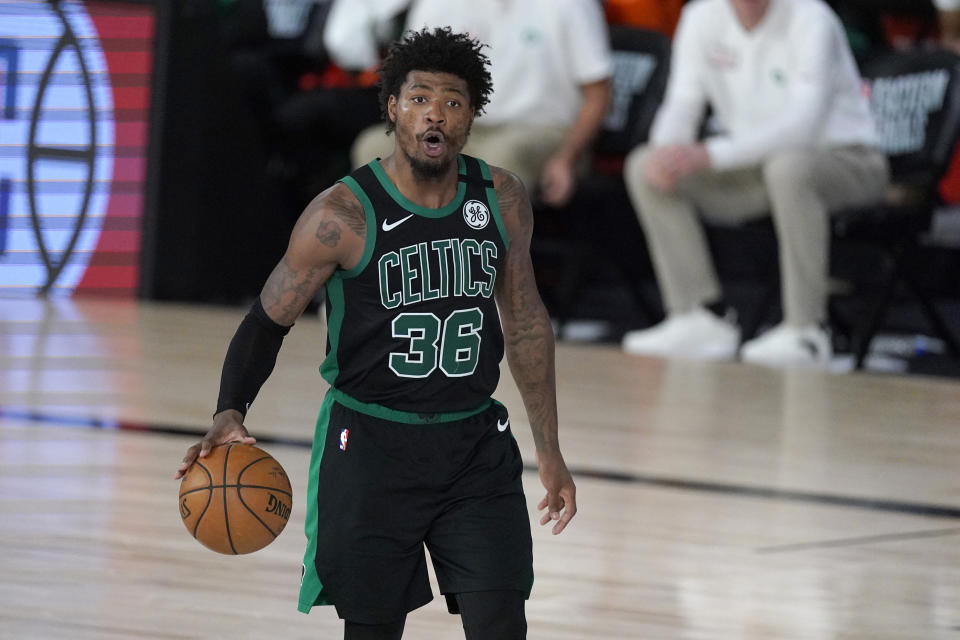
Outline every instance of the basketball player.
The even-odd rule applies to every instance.
[[[526,637],[524,605],[533,581],[530,529],[521,482],[522,462],[506,408],[490,397],[497,385],[504,347],[532,427],[540,478],[546,490],[541,525],[553,522],[553,534],[560,534],[576,513],[575,486],[558,447],[552,328],[536,289],[529,253],[533,214],[523,185],[512,173],[459,153],[492,88],[482,45],[464,35],[438,29],[410,33],[393,45],[381,71],[381,104],[388,131],[395,133],[395,152],[356,171],[313,199],[297,222],[287,250],[236,333],[227,352],[215,422],[203,440],[189,449],[176,477],[216,445],[232,441],[254,442],[243,425],[244,414],[273,367],[283,337],[320,287],[327,286],[328,341],[321,374],[332,385],[320,408],[310,466],[306,530],[308,540],[299,606],[304,613],[319,604],[333,604],[345,624],[344,639],[400,639],[407,613],[431,600],[423,547],[428,547],[450,613],[460,613],[467,639],[508,640]]]

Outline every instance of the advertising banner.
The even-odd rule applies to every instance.
[[[134,296],[138,288],[155,19],[151,5],[105,2],[3,0],[0,4],[0,296],[69,295]]]

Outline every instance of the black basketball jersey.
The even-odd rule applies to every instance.
[[[481,160],[460,154],[458,192],[448,205],[437,210],[421,207],[404,198],[376,160],[341,180],[362,203],[367,225],[365,252],[359,263],[351,270],[338,270],[327,283],[328,353],[320,369],[323,376],[337,392],[359,401],[399,411],[421,414],[453,413],[472,410],[488,402],[499,381],[499,364],[503,355],[503,335],[493,295],[496,279],[507,252],[508,241],[488,166]]]

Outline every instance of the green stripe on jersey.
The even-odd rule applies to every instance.
[[[462,203],[466,190],[466,182],[459,181],[456,194],[452,201],[444,207],[435,209],[420,206],[407,199],[397,188],[387,175],[379,160],[374,160],[369,165],[383,188],[397,204],[406,210],[418,215],[431,218],[439,218],[447,216],[459,208]],[[465,175],[465,160],[458,154],[458,166],[460,175]]]
[[[376,418],[406,424],[417,424],[440,423],[461,420],[474,416],[489,408],[495,401],[491,398],[486,401],[476,408],[459,412],[439,413],[428,413],[422,414],[391,409],[382,405],[363,402],[335,388],[331,388],[327,393],[327,397],[333,397],[339,403],[348,408]]]
[[[486,192],[487,198],[493,217],[506,249],[509,249],[510,241],[502,217],[499,207],[496,191],[494,187],[487,187]],[[481,159],[477,158],[477,161],[480,167],[482,178],[492,181],[492,175],[486,162]]]
[[[321,405],[316,424],[309,469],[305,527],[304,531],[307,539],[307,545],[303,561],[303,570],[298,603],[298,611],[308,614],[313,606],[333,604],[324,590],[317,572],[315,563],[317,548],[318,522],[318,490],[319,474],[334,398],[328,394]]]
[[[354,178],[347,176],[339,181],[348,187],[361,203],[364,211],[366,225],[364,253],[358,263],[352,268],[341,272],[342,277],[349,278],[359,275],[369,262],[374,250],[377,232],[376,216],[370,199]]]
[[[338,348],[345,310],[343,286],[343,280],[360,275],[369,262],[374,251],[377,231],[376,218],[371,201],[360,185],[349,175],[339,181],[346,185],[360,202],[364,210],[366,225],[366,232],[364,252],[359,262],[350,270],[336,270],[326,284],[326,293],[330,300],[331,315],[328,319],[328,337],[330,344],[330,351],[320,367],[321,376],[332,385],[339,373]]]
[[[338,356],[340,336],[345,312],[345,306],[343,286],[343,278],[340,272],[335,272],[328,281],[326,285],[326,294],[329,299],[329,307],[331,311],[328,321],[327,331],[330,350],[320,367],[321,376],[331,385],[335,382],[340,370]]]

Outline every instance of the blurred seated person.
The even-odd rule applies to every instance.
[[[454,31],[465,31],[489,46],[490,69],[496,93],[474,124],[464,152],[516,172],[531,193],[550,206],[561,207],[571,198],[575,185],[575,176],[601,126],[609,99],[612,61],[603,13],[597,0],[473,0],[452,3],[447,0],[417,0],[411,5],[406,24],[409,29],[449,25]],[[361,134],[351,153],[354,166],[359,166],[387,153],[392,144],[381,125]]]
[[[877,134],[851,51],[838,18],[822,0],[695,0],[685,6],[673,44],[673,57],[666,96],[653,125],[650,145],[632,150],[625,164],[625,181],[646,236],[668,318],[651,329],[627,332],[622,348],[629,354],[728,360],[737,354],[740,333],[724,299],[697,214],[731,225],[771,215],[778,240],[784,316],[780,325],[743,345],[740,354],[744,361],[773,366],[827,366],[833,351],[824,325],[828,274],[829,211],[881,201],[890,176],[886,157],[877,147]],[[722,130],[701,142],[696,139],[707,103]]]
[[[298,201],[308,200],[329,186],[350,169],[349,152],[358,134],[380,120],[376,70],[380,58],[379,41],[388,42],[401,34],[407,0],[327,0],[327,10],[305,37],[304,49],[322,52],[323,64],[299,76],[296,91],[275,109],[275,116],[286,151],[286,176],[296,184]],[[375,25],[376,35],[357,24]]]
[[[375,72],[389,43],[401,34],[411,0],[334,0],[323,34],[324,45],[333,61],[342,68],[356,72],[367,71]]]
[[[604,0],[604,10],[606,18],[608,24],[630,26],[657,31],[672,38],[685,0]]]

